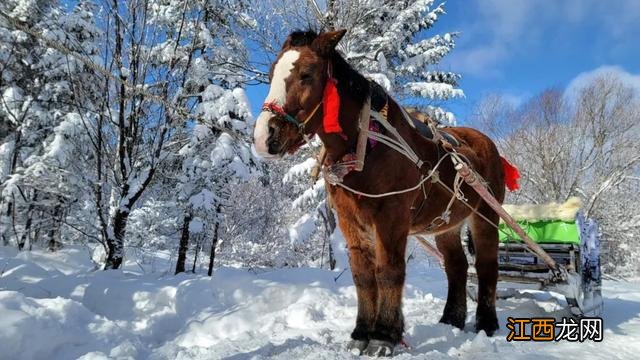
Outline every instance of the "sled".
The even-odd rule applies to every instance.
[[[554,203],[542,205],[504,205],[505,209],[517,222],[527,235],[532,240],[563,269],[563,276],[557,276],[542,259],[532,252],[516,232],[511,229],[502,221],[499,225],[499,251],[498,255],[499,271],[498,298],[512,297],[520,290],[530,290],[553,291],[564,296],[571,312],[576,316],[600,316],[603,306],[601,290],[600,241],[597,224],[594,220],[585,218],[581,212],[579,199],[573,198],[562,204]],[[470,266],[468,293],[471,298],[475,300],[477,284],[476,269]],[[466,247],[471,255],[473,254],[472,242],[466,239]]]
[[[600,240],[598,226],[594,220],[586,218],[580,210],[580,201],[575,197],[562,204],[553,203],[542,205],[503,205],[504,210],[516,221],[518,226],[543,254],[538,254],[532,250],[531,246],[522,241],[522,237],[502,220],[499,225],[499,250],[498,254],[499,278],[497,293],[498,298],[514,297],[521,290],[534,290],[555,292],[564,296],[572,314],[578,317],[593,317],[601,315],[603,308],[601,291]],[[471,239],[467,238],[463,242],[469,254],[469,278],[467,292],[470,298],[475,301],[477,296],[477,278],[474,265],[474,251]],[[416,236],[417,240],[429,253],[442,261],[442,257],[433,243],[421,236]]]

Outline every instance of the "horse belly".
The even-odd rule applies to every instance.
[[[410,235],[422,234],[433,235],[443,233],[460,226],[471,213],[470,209],[456,200],[451,207],[448,218],[445,213],[449,199],[442,201],[427,199],[423,209],[415,218],[411,225],[410,231]]]

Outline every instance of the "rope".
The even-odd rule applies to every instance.
[[[383,142],[388,145],[385,141],[392,143],[401,149],[399,152],[404,155],[410,160],[418,166],[418,168],[421,168],[423,164],[422,160],[419,157],[413,150],[409,144],[404,139],[399,133],[396,128],[391,125],[380,113],[376,112],[372,112],[372,114],[376,120],[392,134],[396,139],[377,133],[373,133],[367,130],[369,135],[373,134],[376,139]]]
[[[464,205],[470,209],[473,213],[477,215],[498,231],[505,235],[509,236],[509,233],[499,228],[499,226],[489,219],[484,215],[474,208],[466,201],[461,201]],[[438,180],[438,183],[455,196],[455,192],[449,187],[444,183]],[[534,255],[540,256],[526,246],[523,248],[530,253]]]
[[[393,191],[384,193],[374,194],[362,192],[354,189],[348,186],[341,182],[337,182],[335,185],[339,186],[355,194],[366,197],[371,198],[379,198],[401,194],[407,193],[419,189],[424,183],[433,178],[437,179],[436,182],[441,183],[441,182],[437,176],[437,170],[443,161],[449,153],[441,158],[433,169],[429,173],[426,177],[422,177],[422,178],[415,186],[401,190]]]

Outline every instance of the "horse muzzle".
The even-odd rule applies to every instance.
[[[279,127],[273,124],[269,124],[268,129],[268,136],[266,142],[267,146],[268,154],[274,156],[281,156],[284,154],[285,150],[280,136],[281,130]]]
[[[271,120],[272,116],[266,112],[262,112],[257,119],[254,130],[254,146],[257,154],[266,159],[273,159],[281,157],[281,151],[282,145],[279,136],[279,129],[273,125]]]

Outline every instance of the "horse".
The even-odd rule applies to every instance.
[[[475,251],[478,287],[475,329],[491,336],[499,328],[495,307],[498,266],[497,256],[498,248],[498,216],[467,184],[458,181],[453,161],[444,158],[451,153],[450,143],[457,143],[454,150],[482,180],[501,204],[505,194],[504,171],[500,155],[494,143],[478,130],[462,127],[449,127],[432,131],[431,138],[420,132],[407,118],[407,112],[378,86],[353,69],[335,48],[347,30],[320,32],[296,31],[288,36],[269,72],[270,87],[262,111],[256,119],[254,130],[254,149],[264,159],[277,159],[294,152],[314,135],[318,136],[326,150],[323,170],[345,161],[358,145],[361,113],[383,98],[386,119],[393,130],[381,129],[380,133],[395,132],[420,160],[414,161],[387,145],[369,140],[362,168],[357,171],[348,171],[338,182],[326,182],[327,195],[337,214],[339,225],[348,246],[352,275],[357,295],[357,318],[346,349],[359,354],[375,356],[390,356],[402,340],[404,328],[402,297],[406,268],[405,252],[408,236],[415,234],[430,234],[435,236],[436,247],[443,256],[448,285],[447,299],[440,322],[464,329],[467,311],[466,290],[468,263],[461,242],[460,234],[462,225],[468,223]],[[428,173],[438,181],[425,181],[416,187]],[[435,141],[435,132],[451,141]],[[334,123],[326,117],[334,112]],[[368,194],[388,194],[388,196],[365,196]]]

